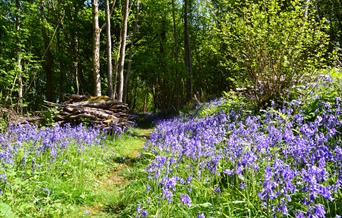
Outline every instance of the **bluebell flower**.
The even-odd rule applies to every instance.
[[[247,187],[246,183],[242,182],[241,184],[240,182],[240,189],[245,189]]]
[[[296,213],[295,218],[305,218],[306,217],[303,212],[300,211]]]
[[[205,217],[204,213],[202,213],[198,215],[197,218],[205,218]]]
[[[320,217],[324,218],[326,213],[325,210],[324,206],[322,204],[318,204],[314,206],[313,209],[313,215],[316,217],[320,218]]]
[[[218,186],[217,186],[214,188],[214,192],[217,193],[221,193],[221,188]]]
[[[164,198],[170,203],[172,202],[173,194],[171,191],[166,188],[163,188],[162,190]]]
[[[181,202],[189,207],[190,207],[192,202],[191,203],[191,198],[186,194],[181,194],[180,197]]]
[[[141,213],[142,218],[143,217],[147,217],[148,215],[148,214],[147,210],[142,210]]]

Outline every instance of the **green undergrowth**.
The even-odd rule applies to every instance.
[[[95,197],[93,201],[83,205],[79,205],[67,216],[72,217],[128,217],[132,212],[131,208],[136,207],[136,203],[138,198],[137,192],[143,192],[143,184],[137,185],[141,181],[147,161],[144,155],[141,154],[144,145],[152,129],[144,129],[132,128],[125,134],[117,138],[107,139],[106,144],[111,151],[113,152],[107,165],[107,171],[101,176],[103,177],[97,179],[98,183],[98,188],[91,190]]]
[[[133,129],[126,135],[119,141],[123,143],[117,143],[119,147],[116,147],[119,151],[120,162],[126,166],[119,172],[119,176],[125,179],[126,181],[118,187],[117,192],[111,196],[111,201],[108,201],[104,209],[104,210],[109,217],[131,217],[134,213],[137,206],[137,202],[144,198],[146,189],[146,184],[145,182],[146,174],[145,170],[146,166],[149,162],[150,156],[143,151],[143,147],[150,134],[152,131],[152,129]]]
[[[149,134],[152,129],[130,129],[128,132],[118,137],[109,136],[98,146],[90,146],[80,153],[75,150],[70,149],[66,152],[54,163],[38,171],[32,176],[31,172],[20,172],[15,169],[11,170],[12,175],[6,175],[10,178],[14,178],[10,191],[3,194],[0,200],[0,217],[114,217],[119,216],[126,207],[128,203],[121,202],[120,198],[126,187],[130,185],[143,168],[142,159],[140,153]]]

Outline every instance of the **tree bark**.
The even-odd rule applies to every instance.
[[[128,95],[128,89],[130,76],[132,72],[132,67],[133,53],[133,49],[135,45],[134,40],[135,42],[136,35],[139,30],[138,21],[139,21],[140,9],[140,0],[137,0],[136,5],[136,14],[133,28],[132,39],[132,46],[130,49],[130,55],[129,53],[130,58],[128,63],[127,72],[125,78],[124,89],[123,96],[123,100],[126,104],[127,103]]]
[[[178,41],[177,26],[176,21],[176,17],[175,10],[176,12],[175,4],[175,0],[172,0],[172,12],[173,28],[173,36],[175,45],[174,50],[174,58],[176,63],[178,63],[179,52]]]
[[[99,14],[98,7],[98,0],[92,0],[92,4],[93,22],[93,69],[94,89],[94,95],[97,96],[101,96],[101,87],[100,68],[100,32],[99,23],[98,12]]]
[[[111,20],[110,9],[110,4],[109,0],[106,0],[106,25],[107,43],[107,65],[108,83],[108,95],[112,100],[114,96],[113,93],[113,75],[112,54],[112,47],[111,28],[111,23],[110,18]]]
[[[179,43],[177,30],[176,15],[176,5],[175,0],[172,0],[172,12],[173,30],[174,48],[173,52],[173,56],[175,64],[178,66],[179,62]],[[178,83],[176,86],[176,107],[179,108],[181,104],[181,97],[182,89],[180,88]],[[175,77],[176,81],[180,81],[178,69],[176,67],[175,69]]]
[[[307,18],[308,16],[309,7],[310,3],[310,0],[306,0],[305,2],[305,6],[304,17]]]
[[[81,91],[81,83],[82,85],[81,78],[81,74],[82,72],[80,60],[80,54],[79,35],[79,31],[76,27],[74,31],[70,31],[70,36],[69,41],[70,39],[71,46],[68,46],[68,56],[72,57],[73,65],[72,76],[73,74],[73,85],[76,91],[76,94],[79,95]],[[76,18],[78,14],[79,10],[77,6],[73,7],[72,5],[65,7],[65,11],[67,19],[68,20],[70,20],[72,24],[77,25]]]
[[[123,102],[127,103],[128,89],[129,82],[130,76],[132,72],[132,60],[133,56],[134,55],[130,54],[130,59],[129,57],[128,63],[126,75],[124,79],[125,83],[124,81],[123,99]]]
[[[125,0],[124,11],[123,16],[123,20],[121,34],[121,39],[120,54],[118,70],[119,76],[119,84],[118,97],[118,101],[121,102],[123,101],[123,97],[124,81],[124,68],[125,58],[126,40],[128,24],[129,6],[129,0]]]
[[[43,68],[46,75],[46,99],[49,101],[54,101],[55,93],[55,89],[54,72],[53,67],[54,69],[54,57],[51,50],[50,45],[50,41],[47,28],[45,27],[43,23],[42,24],[42,31],[43,39],[45,47],[45,50],[43,54],[44,63],[43,64]],[[44,15],[44,9],[45,9],[44,5],[44,1],[40,1],[42,20],[46,19]]]
[[[53,71],[54,61],[53,55],[50,48],[49,47],[49,40],[47,35],[46,30],[44,30],[45,34],[44,34],[45,39],[44,39],[46,47],[47,47],[47,51],[44,65],[44,69],[46,73],[46,80],[47,100],[50,101],[54,101],[55,91],[55,87]]]
[[[22,112],[23,94],[23,89],[22,70],[22,61],[20,43],[20,4],[19,0],[16,0],[16,7],[17,11],[16,22],[17,42],[18,47],[17,48],[17,64],[19,89],[18,90],[18,99],[17,106],[18,112]]]
[[[74,39],[74,43],[76,51],[75,50],[74,59],[74,67],[75,77],[76,93],[78,96],[80,93],[80,69],[79,71],[80,66],[79,49],[79,44],[77,34],[75,34]]]
[[[65,55],[64,50],[63,45],[64,47],[63,39],[61,39],[61,34],[63,34],[64,33],[60,30],[63,29],[63,24],[61,21],[60,26],[61,24],[61,28],[58,28],[56,35],[57,44],[56,48],[57,50],[57,54],[59,54],[57,58],[59,69],[59,90],[58,88],[59,94],[59,101],[63,101],[64,96],[65,92],[65,88],[69,85],[66,82],[67,74],[67,70],[64,62],[65,58],[64,53]],[[59,16],[55,18],[58,19],[60,19]],[[58,24],[58,20],[56,21]]]
[[[192,77],[192,70],[191,55],[190,42],[189,25],[190,7],[191,9],[190,2],[192,0],[184,0],[184,52],[185,50],[184,57],[185,65],[188,76],[188,86],[187,88],[188,90],[187,97],[189,101],[192,97],[193,90]]]

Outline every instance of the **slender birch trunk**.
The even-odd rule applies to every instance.
[[[112,55],[112,47],[111,28],[111,21],[110,8],[110,4],[109,0],[106,0],[106,26],[107,44],[107,61],[108,61],[107,65],[108,83],[108,94],[111,99],[115,98],[114,97],[113,90],[113,74]]]
[[[116,99],[120,102],[124,101],[123,100],[124,82],[124,66],[125,60],[126,40],[128,24],[129,6],[129,0],[125,0],[124,11],[123,16],[123,20],[121,34],[121,39],[120,54],[118,70],[119,82],[118,99]]]
[[[134,44],[132,44],[132,48],[131,46],[129,57],[130,57],[128,62],[127,71],[125,78],[124,88],[123,97],[123,101],[126,103],[128,99],[128,89],[130,77],[132,73],[132,66],[133,54]],[[138,24],[140,12],[140,0],[137,0],[136,3],[136,14],[133,29],[132,38],[132,42],[134,42],[137,32],[138,34],[139,28]]]
[[[92,4],[93,22],[93,69],[94,89],[94,95],[97,96],[101,96],[101,87],[100,68],[100,35],[99,20],[98,15],[99,11],[98,6],[98,0],[92,0]]]

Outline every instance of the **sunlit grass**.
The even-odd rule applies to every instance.
[[[44,153],[40,156],[35,157],[35,152],[32,152],[25,156],[26,163],[22,165],[23,158],[26,151],[31,151],[38,146],[33,143],[25,141],[21,147],[22,153],[20,150],[14,153],[15,161],[11,164],[3,164],[2,172],[6,173],[6,181],[1,182],[1,187],[3,191],[0,208],[0,217],[95,217],[113,217],[116,212],[109,208],[119,202],[119,195],[130,181],[126,176],[130,174],[134,167],[133,164],[140,156],[140,151],[143,147],[146,140],[141,134],[147,133],[152,130],[145,130],[133,129],[120,136],[108,136],[98,144],[87,146],[82,146],[80,150],[78,145],[75,141],[59,152],[55,159],[51,159],[51,156],[49,152]],[[33,168],[31,165],[31,159],[36,164]],[[0,150],[2,153],[7,150]]]

